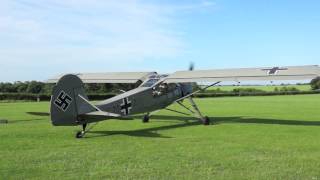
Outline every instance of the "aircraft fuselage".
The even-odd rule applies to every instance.
[[[184,87],[188,85],[174,84],[176,83],[168,84],[161,84],[161,83],[157,85],[152,87],[139,87],[137,88],[116,96],[112,98],[99,102],[96,106],[103,111],[109,112],[122,115],[122,116],[126,116],[143,113],[147,113],[161,109],[162,109],[170,105],[177,100],[191,92],[192,91],[188,92]]]

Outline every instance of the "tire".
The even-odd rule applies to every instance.
[[[209,125],[210,125],[210,119],[207,115],[206,117],[204,117],[203,121],[203,125],[206,125],[204,126]]]
[[[76,133],[76,138],[78,139],[83,138],[83,133],[80,131]]]
[[[150,116],[146,115],[144,116],[142,121],[144,122],[142,123],[148,123],[150,118],[148,117]]]

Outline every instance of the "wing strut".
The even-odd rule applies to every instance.
[[[177,113],[185,115],[191,115],[189,114],[175,110],[167,108],[164,109],[166,110]]]
[[[203,116],[200,110],[196,104],[191,96],[189,97],[188,98],[193,110],[192,110],[183,104],[182,101],[177,102],[180,106],[191,112],[194,117],[199,118],[201,122],[205,125],[209,125],[210,124],[210,120],[209,117],[205,116]]]
[[[219,82],[216,82],[201,89],[196,91],[181,98],[175,101],[176,102],[182,101],[183,100],[187,98],[192,96],[193,95],[198,93],[202,91],[205,91],[207,89],[220,83],[222,81],[217,81]]]
[[[175,101],[177,103],[181,106],[189,111],[196,117],[200,119],[204,125],[208,125],[210,124],[210,120],[209,117],[205,116],[203,116],[200,110],[191,96],[202,91],[204,91],[210,87],[214,86],[220,83],[222,81],[218,81],[199,90],[185,96]],[[193,109],[194,110],[192,110],[183,104],[183,100],[185,99],[188,98],[191,105]]]

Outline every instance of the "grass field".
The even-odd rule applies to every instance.
[[[283,86],[279,85],[273,86],[274,85],[269,85],[267,86],[217,86],[209,88],[209,90],[215,90],[219,88],[220,90],[225,91],[233,91],[233,89],[238,88],[252,88],[261,90],[269,92],[272,91],[274,91],[275,88],[281,89],[283,87],[287,87],[289,88],[294,87],[300,90],[301,91],[309,91],[311,90],[311,86],[309,85],[287,85]]]
[[[52,127],[49,118],[45,113],[36,115],[27,112],[47,112],[49,107],[48,102],[38,103],[0,103],[0,119],[5,118],[9,120],[9,124],[0,124],[0,179],[144,179],[307,179],[320,179],[320,95],[301,95],[297,96],[241,97],[196,99],[203,112],[214,120],[214,125],[206,126],[201,125],[191,118],[163,111],[153,117],[150,123],[143,124],[140,119],[133,121],[117,121],[113,120],[101,122],[83,139],[75,139],[74,136],[79,127]]]

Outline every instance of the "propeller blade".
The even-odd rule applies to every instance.
[[[192,61],[189,66],[189,71],[193,71],[194,69],[194,63]]]

